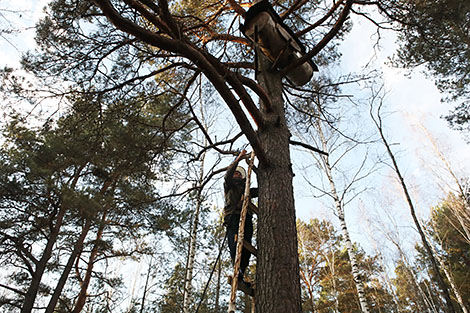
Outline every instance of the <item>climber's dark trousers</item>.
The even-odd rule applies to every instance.
[[[235,237],[238,233],[240,214],[232,214],[225,217],[226,224],[226,228],[230,253],[233,265],[235,263],[236,251],[236,244]],[[241,256],[240,269],[239,275],[243,278],[245,271],[248,266],[251,254],[247,249],[243,248]],[[253,229],[252,216],[248,214],[245,221],[244,239],[251,244],[251,240],[253,235]]]

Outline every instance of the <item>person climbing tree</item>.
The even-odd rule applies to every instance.
[[[226,230],[231,258],[233,264],[235,263],[236,251],[236,242],[235,237],[238,233],[241,210],[242,210],[243,197],[246,181],[246,173],[244,168],[238,165],[239,161],[246,157],[246,150],[242,150],[235,160],[228,168],[225,175],[224,180],[225,205],[224,208],[224,225],[226,226]],[[239,283],[242,283],[250,287],[250,283],[244,281],[244,273],[249,264],[249,261],[251,254],[247,249],[243,248],[241,256],[240,268],[238,276]],[[249,210],[246,218],[244,230],[244,239],[251,244],[253,232],[252,214]],[[258,196],[258,188],[250,188],[250,199]]]

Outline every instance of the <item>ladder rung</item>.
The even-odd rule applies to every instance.
[[[252,212],[257,215],[259,215],[259,210],[257,206],[250,202],[249,204],[249,208],[251,211]]]
[[[237,285],[238,286],[237,289],[241,291],[250,296],[254,296],[254,289],[239,281]],[[232,276],[227,276],[227,282],[230,286],[232,283]]]
[[[245,240],[243,240],[243,247],[253,254],[256,258],[257,254],[257,249],[247,241]],[[237,236],[236,234],[234,239],[236,243],[238,240],[238,235]]]

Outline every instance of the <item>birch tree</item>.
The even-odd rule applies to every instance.
[[[467,299],[466,277],[466,261],[467,257],[466,250],[468,246],[465,232],[462,231],[462,226],[458,223],[459,218],[449,212],[453,211],[452,206],[456,204],[453,195],[449,193],[448,197],[437,206],[432,208],[431,216],[426,224],[425,232],[430,242],[434,253],[448,282],[458,304],[463,312],[468,312],[468,307],[469,303],[464,299]]]
[[[338,100],[333,97],[321,96],[316,96],[313,101],[309,102],[315,109],[314,113],[317,117],[309,124],[314,127],[314,132],[309,137],[321,151],[326,152],[321,154],[312,154],[316,160],[319,170],[326,178],[326,187],[319,187],[310,182],[311,185],[322,195],[331,199],[333,203],[332,207],[340,223],[341,231],[347,250],[358,298],[362,312],[370,312],[370,307],[367,301],[364,288],[363,274],[359,269],[356,253],[351,240],[345,216],[345,206],[356,197],[364,187],[359,186],[362,179],[366,178],[373,170],[374,166],[370,167],[367,163],[367,151],[363,160],[350,173],[341,173],[340,163],[343,158],[366,142],[350,138],[340,131],[339,126],[344,117],[341,113],[336,115],[328,111],[328,106],[332,107],[332,104]],[[339,191],[338,183],[339,179],[335,177],[334,171],[341,174],[337,175],[342,177],[345,181]],[[321,91],[326,94],[332,94],[328,87]],[[331,159],[337,155],[336,159]]]
[[[347,225],[346,223],[344,207],[343,196],[339,194],[333,175],[333,168],[330,163],[329,156],[322,156],[322,166],[330,185],[330,195],[333,199],[337,216],[339,220],[342,233],[345,240],[349,258],[351,265],[352,273],[357,290],[357,294],[360,302],[362,312],[366,313],[370,312],[369,306],[366,299],[365,295],[363,282],[359,268],[357,263],[357,259],[350,237]],[[320,123],[316,123],[317,131],[320,139],[321,145],[323,151],[328,151],[327,141]]]
[[[436,139],[422,123],[418,123],[418,127],[420,128],[430,144],[431,144],[432,150],[435,154],[440,162],[435,168],[443,168],[443,176],[440,175],[438,169],[431,169],[439,183],[443,192],[447,193],[448,189],[453,191],[453,193],[449,195],[446,201],[454,204],[448,207],[452,210],[452,214],[457,218],[456,229],[463,232],[465,238],[470,244],[470,201],[468,189],[468,182],[464,179],[460,178],[455,168],[449,158],[440,147]]]

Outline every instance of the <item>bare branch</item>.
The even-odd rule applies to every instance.
[[[340,30],[346,20],[347,16],[348,16],[352,6],[354,0],[346,0],[345,5],[336,23],[317,45],[313,49],[281,71],[281,74],[284,75],[299,65],[311,59],[323,49],[336,35]]]
[[[305,143],[299,142],[300,141],[290,140],[290,144],[301,146],[305,148],[313,151],[327,156],[329,155],[328,153],[321,150]]]

